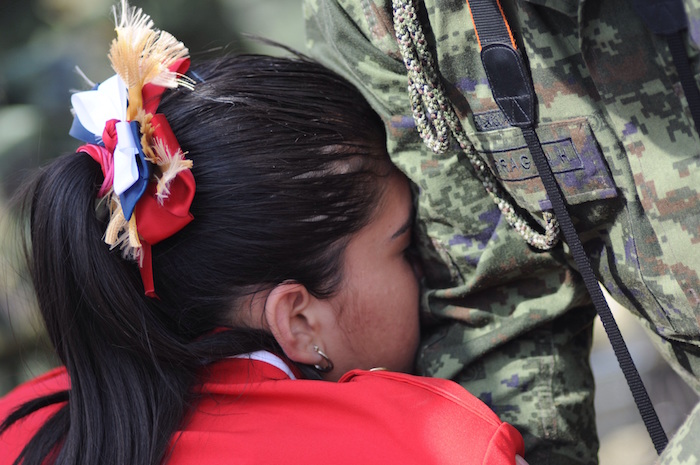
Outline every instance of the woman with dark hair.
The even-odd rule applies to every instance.
[[[148,17],[124,4],[110,58],[118,75],[90,91],[73,95],[74,134],[88,143],[42,169],[23,195],[24,210],[30,224],[29,263],[38,301],[50,337],[63,366],[18,388],[0,401],[0,464],[319,463],[521,463],[522,439],[512,426],[501,422],[485,405],[451,382],[400,374],[410,371],[418,337],[418,284],[408,253],[411,241],[412,204],[408,181],[390,164],[385,150],[382,123],[357,91],[344,80],[308,59],[237,56],[200,63],[187,73],[187,50],[167,33],[154,30]]]

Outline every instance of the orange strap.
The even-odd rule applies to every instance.
[[[480,50],[486,45],[492,43],[496,43],[510,44],[514,49],[518,49],[511,30],[511,29],[503,11],[500,0],[484,1],[472,1],[466,0],[471,16]],[[483,35],[478,32],[483,30]]]

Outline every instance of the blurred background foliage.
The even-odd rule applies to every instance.
[[[18,231],[8,204],[10,198],[32,169],[63,153],[74,151],[79,143],[68,136],[72,118],[70,111],[70,90],[85,90],[88,86],[77,71],[76,66],[92,81],[100,82],[114,74],[107,58],[108,47],[115,36],[111,7],[119,0],[4,0],[0,9],[0,396],[22,381],[43,372],[54,364],[31,298],[32,292],[21,265]],[[280,53],[275,49],[245,37],[245,33],[265,37],[302,51],[304,42],[303,21],[300,0],[131,0],[131,5],[140,7],[153,18],[156,26],[171,33],[189,47],[192,58],[229,53],[251,52]]]

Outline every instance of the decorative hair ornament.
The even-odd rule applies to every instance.
[[[122,0],[119,19],[115,6],[114,11],[117,37],[111,44],[109,58],[117,74],[90,90],[73,94],[71,100],[75,118],[69,134],[87,143],[77,149],[77,153],[86,153],[101,165],[104,181],[97,196],[107,200],[110,211],[110,220],[103,240],[113,248],[119,247],[124,258],[138,262],[146,296],[155,297],[151,256],[151,246],[173,235],[194,219],[189,211],[195,190],[195,182],[191,171],[192,161],[186,159],[164,115],[156,113],[162,95],[166,88],[184,87],[194,89],[194,82],[183,74],[189,69],[188,49],[170,34],[155,28],[149,16]]]

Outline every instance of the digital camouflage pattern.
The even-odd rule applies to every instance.
[[[525,437],[529,463],[596,464],[597,446],[593,408],[593,383],[588,361],[594,312],[564,244],[543,252],[528,245],[484,188],[485,182],[468,158],[475,153],[508,194],[508,201],[534,225],[542,223],[542,211],[550,207],[520,130],[509,126],[491,96],[469,12],[465,0],[426,0],[416,5],[416,22],[423,32],[443,90],[425,87],[425,95],[443,91],[458,116],[464,138],[461,148],[452,136],[446,150],[437,154],[426,147],[418,133],[407,87],[407,69],[396,37],[391,0],[305,0],[308,42],[312,55],[356,84],[386,122],[389,155],[417,186],[417,233],[426,273],[422,304],[426,319],[418,364],[420,374],[455,379],[493,408],[502,418],[518,427]],[[617,301],[634,312],[652,334],[655,342],[687,382],[700,393],[700,194],[700,146],[666,43],[649,33],[627,0],[586,1],[580,0],[503,1],[507,17],[531,70],[537,99],[537,131],[598,278]],[[696,72],[700,39],[700,0],[685,1],[690,26],[686,45]],[[422,119],[439,128],[439,111]],[[398,10],[412,0],[397,0]]]
[[[671,439],[661,456],[658,463],[664,465],[695,465],[700,464],[700,457],[697,444],[700,433],[700,402],[693,410],[686,421]]]

